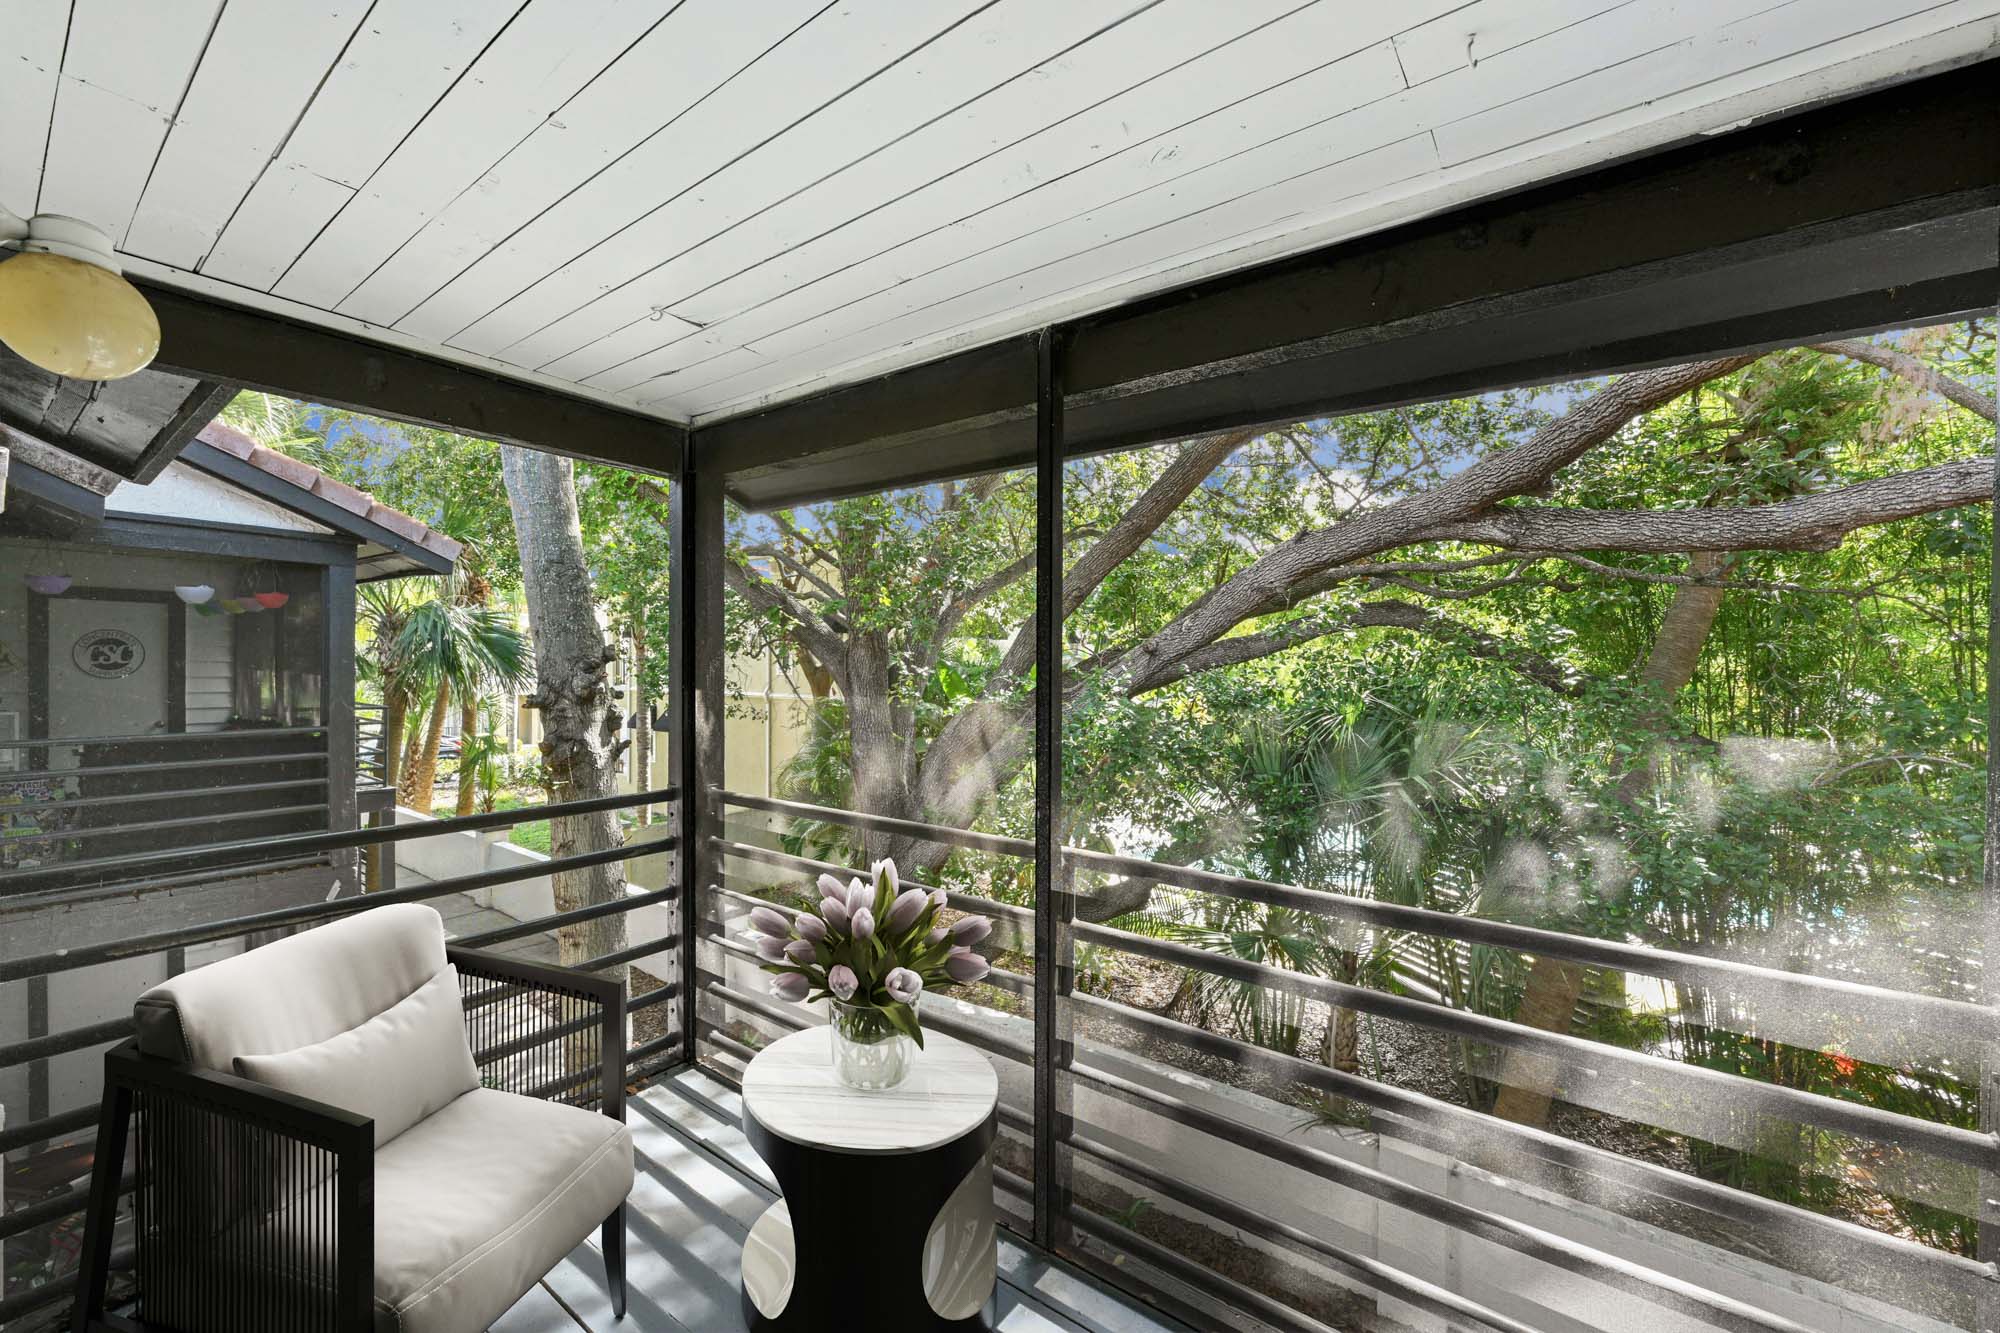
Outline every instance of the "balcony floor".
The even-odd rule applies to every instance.
[[[626,1320],[613,1322],[595,1238],[580,1248],[493,1326],[492,1333],[731,1333],[744,1329],[738,1302],[741,1249],[750,1226],[776,1196],[770,1176],[737,1126],[739,1099],[726,1085],[698,1071],[683,1071],[661,1080],[634,1099],[628,1111],[637,1150],[638,1178],[630,1201],[628,1243],[630,1306]],[[991,1313],[1000,1333],[1185,1333],[1185,1326],[1019,1243],[1003,1230],[1000,1245],[1001,1276]]]

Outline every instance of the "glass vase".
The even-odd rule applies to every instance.
[[[917,1048],[911,1038],[898,1031],[876,1006],[858,1006],[829,1001],[832,1057],[837,1076],[846,1086],[865,1091],[886,1091],[904,1082],[914,1063]]]

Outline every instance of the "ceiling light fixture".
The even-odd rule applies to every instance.
[[[108,237],[93,225],[71,218],[46,213],[24,220],[0,207],[0,249],[17,248],[20,254],[0,260],[0,342],[34,365],[58,375],[85,380],[118,379],[145,368],[157,353],[161,334],[156,315],[143,296],[123,277]]]

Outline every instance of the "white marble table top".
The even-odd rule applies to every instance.
[[[854,1153],[900,1153],[921,1151],[953,1141],[983,1123],[997,1105],[998,1078],[991,1064],[977,1049],[944,1034],[926,1031],[925,1044],[904,1084],[886,1091],[860,1091],[843,1085],[832,1067],[830,1028],[820,1025],[788,1035],[761,1051],[746,1068],[742,1084],[743,1104],[759,1123],[776,1135],[807,1146]]]

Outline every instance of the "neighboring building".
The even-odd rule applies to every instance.
[[[0,962],[358,891],[354,853],[291,857],[246,873],[218,869],[214,845],[299,832],[354,828],[366,812],[389,804],[380,783],[357,777],[354,623],[357,582],[450,571],[458,543],[301,463],[213,422],[143,486],[78,462],[19,432],[4,431],[12,462],[0,524]],[[194,949],[54,974],[11,989],[0,1006],[0,1045],[45,1034],[51,1009],[70,1027],[127,1013],[134,995],[169,972],[204,961]],[[13,1124],[61,1113],[99,1095],[95,1049],[0,1072],[0,1106]],[[8,1198],[32,1194],[31,1182],[10,1180]],[[235,940],[208,950],[236,952]]]

